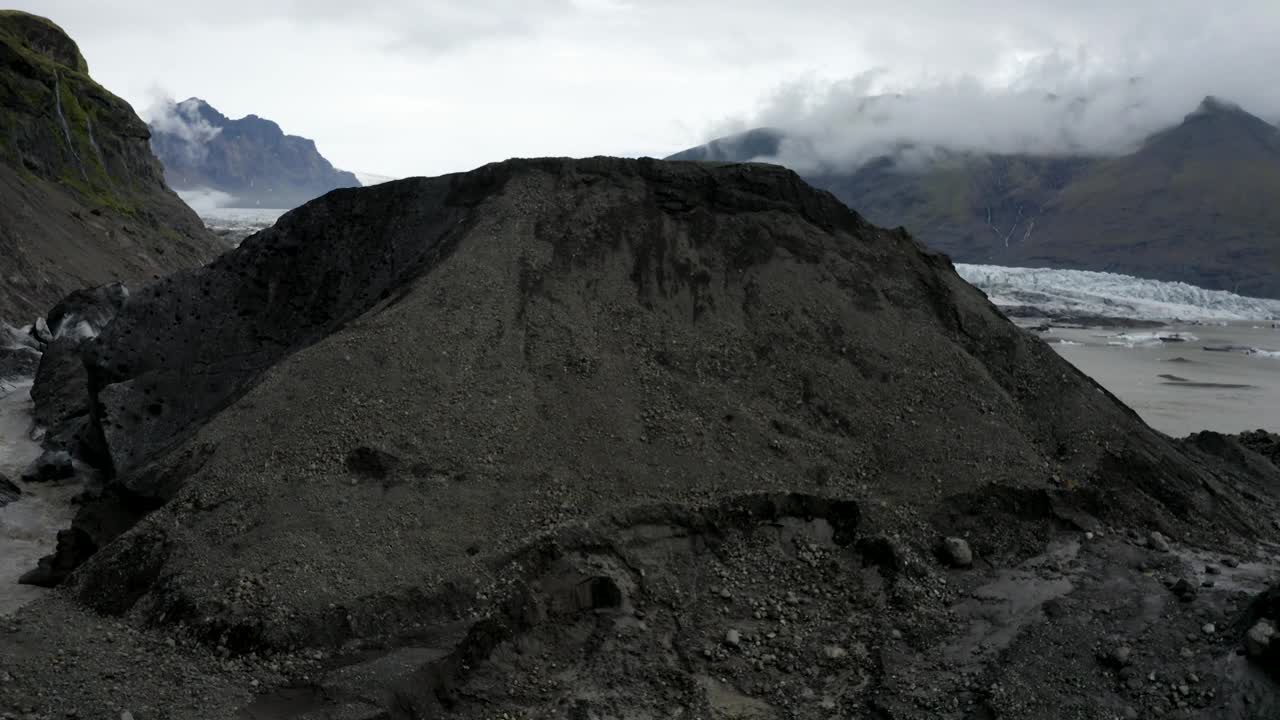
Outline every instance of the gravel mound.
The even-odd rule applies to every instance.
[[[226,663],[215,683],[252,679],[254,700],[212,687],[209,708],[240,707],[250,718],[571,717],[1097,717],[1134,708],[1216,708],[1214,696],[1135,701],[1117,694],[1113,668],[1092,658],[1111,640],[1086,622],[1106,602],[1140,614],[1154,596],[1172,613],[1191,607],[1139,566],[1148,562],[1172,582],[1185,576],[1177,552],[1203,546],[1242,552],[1277,533],[1266,514],[1277,507],[1257,468],[1238,469],[1222,454],[1189,452],[1153,431],[1048,346],[1013,327],[943,257],[924,250],[903,231],[878,229],[788,171],[769,165],[544,159],[501,162],[466,174],[337,191],[288,214],[206,268],[135,291],[101,336],[89,342],[89,388],[93,422],[108,449],[107,485],[78,515],[75,566],[60,601],[30,607],[27,617],[46,632],[72,602],[175,639],[153,662],[191,668],[208,655]],[[1154,630],[1160,663],[1181,663],[1176,637],[1199,633],[1200,611],[1224,614],[1231,596],[1208,600]],[[0,665],[32,669],[72,642],[69,630],[50,633],[45,650],[20,627],[21,652],[0,646]],[[58,690],[82,703],[109,696],[95,675],[107,660],[84,655]],[[39,698],[28,681],[0,687],[0,698]],[[1086,677],[1077,685],[1044,668],[1055,659]],[[1108,538],[1104,553],[1079,550],[1085,534]],[[1171,553],[1145,546],[1151,531],[1169,538]],[[957,607],[984,596],[1006,610]]]

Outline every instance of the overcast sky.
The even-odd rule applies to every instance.
[[[826,135],[823,152],[857,155],[865,129],[850,129],[849,117],[862,95],[891,91],[920,98],[888,123],[937,140],[974,146],[1055,147],[1082,143],[1109,150],[1149,127],[1176,121],[1207,94],[1220,94],[1273,121],[1280,118],[1280,91],[1274,69],[1280,66],[1280,0],[1233,0],[1225,11],[1201,0],[898,0],[473,0],[450,2],[427,0],[226,0],[192,3],[181,0],[16,0],[15,6],[53,18],[78,41],[96,79],[144,113],[157,94],[202,97],[232,118],[252,113],[280,122],[285,131],[314,138],[323,154],[340,168],[402,177],[462,170],[511,156],[612,154],[662,156],[728,131],[760,123],[808,127]],[[1027,101],[1046,92],[1101,96],[1067,128]],[[1139,92],[1128,80],[1142,77]]]

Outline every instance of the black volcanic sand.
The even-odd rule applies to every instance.
[[[335,192],[292,212],[211,265],[138,291],[88,352],[93,417],[112,476],[100,496],[83,504],[62,561],[81,564],[56,595],[0,625],[0,705],[39,717],[133,718],[854,717],[933,718],[1276,717],[1280,695],[1256,665],[1236,656],[1244,608],[1276,568],[1277,469],[1234,439],[1212,434],[1174,445],[1047,347],[1003,319],[982,295],[904,233],[876,227],[777,166],[552,159],[500,163],[466,174]],[[936,552],[943,536],[965,537],[975,557],[971,568],[949,567]],[[1132,647],[1126,665],[1109,659],[1118,646]],[[1157,529],[1172,547],[1147,547]]]

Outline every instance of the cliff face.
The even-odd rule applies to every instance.
[[[162,169],[149,147],[149,130],[128,104],[94,82],[75,42],[49,20],[14,10],[0,12],[0,256],[5,260],[0,275],[0,319],[18,322],[38,315],[71,290],[118,281],[137,285],[211,260],[223,247],[204,227],[195,214],[165,185]]]
[[[284,133],[276,123],[253,114],[233,121],[199,98],[192,98],[165,109],[161,117],[152,119],[152,145],[163,164],[169,184],[177,190],[214,190],[231,196],[229,205],[239,207],[292,208],[336,188],[359,187],[361,183],[354,174],[336,169],[320,154],[313,140]]]

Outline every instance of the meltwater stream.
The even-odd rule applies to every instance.
[[[78,490],[77,486],[22,483],[18,477],[41,452],[39,444],[30,440],[31,418],[30,380],[14,384],[0,383],[0,472],[20,486],[23,494],[18,500],[0,508],[0,616],[8,615],[46,592],[39,588],[18,584],[18,578],[54,549],[57,532],[68,525],[74,512],[70,500]]]

